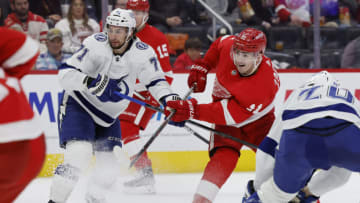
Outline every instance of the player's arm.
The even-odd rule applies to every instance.
[[[34,40],[30,37],[18,31],[13,30],[5,28],[0,28],[0,38],[4,40],[1,42],[2,48],[0,52],[2,52],[2,57],[0,57],[0,65],[8,75],[20,79],[30,71],[33,67],[39,54],[39,44]]]
[[[252,97],[243,95],[239,95],[238,97],[233,96],[227,99],[223,99],[218,101],[206,104],[198,104],[195,98],[190,99],[185,102],[171,101],[167,103],[167,106],[176,110],[176,112],[172,120],[176,122],[179,122],[190,119],[195,119],[217,124],[224,125],[238,125],[246,122],[250,122],[255,120],[261,117],[272,110],[274,108],[273,103],[274,97],[273,93],[274,91],[275,85],[267,87],[270,89],[265,90],[259,95],[253,95]],[[166,110],[166,113],[169,114],[169,110]],[[265,92],[268,92],[266,96]],[[250,105],[244,105],[246,104],[252,104]]]
[[[146,60],[144,60],[143,64],[140,66],[142,67],[140,72],[139,73],[138,78],[142,84],[144,84],[147,89],[155,99],[161,102],[161,100],[168,96],[175,95],[172,91],[169,84],[165,78],[165,75],[161,68],[160,64],[153,50],[149,50],[149,54]]]
[[[76,90],[77,91],[82,91],[86,89],[88,84],[86,83],[90,83],[93,81],[90,79],[96,79],[98,76],[98,70],[100,67],[99,57],[97,57],[95,49],[91,45],[91,40],[85,40],[82,47],[69,58],[60,68],[58,75],[59,81],[61,85],[65,90],[72,91]]]
[[[216,40],[210,47],[206,54],[205,54],[204,58],[197,60],[194,65],[192,65],[188,79],[188,86],[191,87],[196,83],[196,88],[195,86],[194,92],[202,92],[205,90],[207,78],[207,74],[211,69],[215,68],[218,62],[219,55],[220,51],[220,44],[224,37],[221,37]]]
[[[170,63],[170,56],[168,52],[169,48],[169,44],[167,38],[162,33],[163,38],[162,42],[154,49],[163,71],[165,75],[165,77],[169,84],[171,84],[173,80],[174,75],[173,77],[172,67]]]

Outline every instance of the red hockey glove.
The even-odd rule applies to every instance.
[[[207,77],[208,70],[205,68],[199,65],[192,65],[188,79],[188,86],[191,87],[192,87],[195,82],[196,84],[196,86],[194,92],[202,92],[205,90]]]
[[[171,119],[172,120],[176,122],[179,122],[195,118],[195,119],[198,118],[197,111],[196,113],[197,100],[194,98],[193,98],[189,100],[169,101],[167,102],[165,112],[166,116],[169,116],[170,112],[175,110],[176,111],[174,115]]]

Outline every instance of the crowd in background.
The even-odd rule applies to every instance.
[[[26,33],[41,43],[41,53],[35,69],[55,69],[81,46],[81,42],[87,37],[102,30],[102,4],[100,0],[8,0],[0,2],[0,24]],[[204,0],[211,8],[225,19],[232,27],[235,34],[249,26],[258,28],[265,32],[268,38],[267,55],[281,68],[313,68],[312,53],[313,45],[312,38],[313,10],[314,0]],[[197,0],[150,0],[149,24],[154,26],[166,34],[169,39],[170,45],[171,62],[175,70],[188,70],[193,61],[205,53],[213,40],[212,35],[212,15]],[[360,31],[360,0],[321,0],[321,15],[320,19],[321,31],[321,56],[323,68],[360,68],[360,56],[360,45],[359,41]],[[217,21],[216,30],[216,38],[230,33],[229,29]],[[126,5],[127,0],[109,0],[108,10]],[[183,34],[182,38],[177,35],[173,41],[174,34]]]

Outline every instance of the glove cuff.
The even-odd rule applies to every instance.
[[[191,70],[197,71],[202,73],[207,74],[209,72],[208,69],[207,69],[204,67],[203,66],[194,64],[194,65],[191,66]]]
[[[164,106],[166,106],[166,104],[168,101],[172,101],[181,100],[180,96],[178,94],[174,93],[173,94],[169,94],[162,97],[161,97],[159,101],[160,101],[160,103]]]
[[[198,119],[199,117],[198,105],[197,105],[198,103],[196,99],[195,98],[191,98],[193,99],[187,100],[185,101],[188,102],[189,106],[189,119]]]

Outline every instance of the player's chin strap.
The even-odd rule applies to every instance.
[[[254,149],[258,149],[258,146],[240,139],[236,137],[234,137],[225,133],[214,129],[197,122],[190,120],[186,120],[185,123],[187,124],[191,124],[198,127],[203,129],[214,133],[225,138],[230,139],[236,142],[238,142]],[[153,106],[149,104],[139,100],[132,97],[130,97],[119,92],[116,92],[114,93],[121,97],[130,101],[138,104],[145,107],[161,113],[165,113],[164,112],[161,108]],[[194,134],[195,136],[197,135],[195,134]]]

